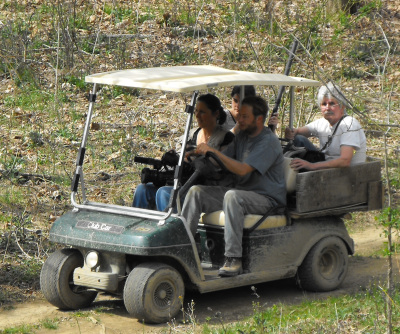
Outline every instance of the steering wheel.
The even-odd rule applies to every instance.
[[[214,167],[214,172],[218,172],[218,173],[222,171],[226,172],[230,172],[229,171],[221,160],[218,156],[218,155],[213,152],[209,151],[207,151],[205,157],[208,161],[212,163],[210,160],[211,159],[215,161],[218,165],[221,168],[219,169],[218,170],[214,164],[212,164]]]
[[[181,197],[184,196],[191,186],[195,184],[201,176],[205,176],[209,179],[218,180],[222,179],[225,173],[230,173],[218,156],[215,153],[208,151],[205,156],[201,156],[196,158],[192,163],[194,166],[195,170],[188,180],[186,182],[179,190],[179,194]]]

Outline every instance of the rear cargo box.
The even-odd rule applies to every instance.
[[[383,204],[383,191],[381,177],[381,166],[379,161],[371,161],[365,163],[345,168],[334,168],[323,170],[309,172],[299,173],[296,178],[296,191],[294,196],[290,200],[290,212],[292,217],[301,216],[307,216],[312,212],[321,215],[346,213],[352,211],[364,211],[381,209]]]

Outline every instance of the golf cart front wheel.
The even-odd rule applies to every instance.
[[[348,267],[348,254],[347,249],[342,239],[333,236],[322,239],[312,247],[299,268],[298,273],[299,283],[302,289],[321,292],[326,291],[331,291],[337,288],[343,281],[347,273]]]
[[[80,252],[75,249],[61,249],[63,250],[58,250],[50,255],[43,265],[40,276],[40,283],[41,289],[46,299],[52,304],[62,310],[73,310],[88,307],[97,296],[97,291],[89,291],[85,288],[74,285],[73,280],[73,273],[75,269],[83,266],[83,258]]]
[[[177,315],[182,306],[184,295],[184,284],[181,276],[178,271],[168,265],[160,263],[143,263],[135,267],[130,273],[126,281],[123,294],[124,304],[129,314],[138,319],[147,323],[163,323],[168,321],[172,318]]]

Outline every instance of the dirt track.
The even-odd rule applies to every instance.
[[[370,227],[363,231],[352,234],[356,247],[356,254],[350,260],[348,274],[340,289],[329,293],[311,293],[302,291],[297,288],[293,280],[286,280],[256,285],[255,293],[250,287],[246,287],[205,294],[192,294],[186,296],[185,307],[193,300],[195,309],[194,314],[198,323],[205,322],[207,317],[212,317],[219,311],[224,322],[230,322],[245,318],[253,313],[253,301],[267,307],[279,302],[286,303],[296,303],[308,298],[323,298],[328,296],[354,292],[370,283],[385,279],[387,268],[387,259],[370,256],[375,251],[381,248],[384,241],[376,227]],[[44,300],[39,298],[33,301],[15,305],[13,310],[0,310],[0,329],[25,324],[38,324],[44,319],[52,319],[57,318],[61,321],[57,330],[37,330],[36,333],[135,333],[159,333],[169,325],[146,326],[129,317],[124,307],[122,300],[114,299],[104,296],[100,296],[88,311],[86,315],[81,317],[73,316],[74,312],[61,312]],[[394,259],[395,269],[395,279],[399,282],[399,267],[400,257],[398,256]],[[101,306],[101,312],[94,311]]]

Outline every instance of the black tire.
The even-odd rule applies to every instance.
[[[42,268],[40,276],[40,283],[41,289],[46,299],[53,305],[63,310],[73,310],[88,307],[97,296],[97,292],[93,291],[88,291],[84,288],[77,286],[73,284],[73,272],[78,267],[82,267],[83,263],[83,258],[80,252],[74,249],[62,249],[51,254],[45,262]]]
[[[332,236],[322,239],[312,247],[299,268],[298,273],[299,283],[302,288],[307,290],[321,292],[334,290],[343,282],[348,270],[348,252],[344,243],[340,238]]]
[[[163,323],[168,321],[177,315],[182,306],[185,290],[182,278],[178,271],[168,265],[160,263],[144,263],[138,265],[132,270],[127,279],[124,288],[123,297],[125,306],[129,314],[138,319],[147,323]]]

